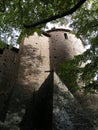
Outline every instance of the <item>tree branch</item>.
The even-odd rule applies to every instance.
[[[61,18],[65,16],[69,15],[73,13],[79,8],[80,8],[81,5],[87,1],[85,0],[80,0],[74,7],[69,10],[66,11],[61,14],[59,14],[55,15],[43,20],[33,24],[29,25],[24,24],[23,26],[28,29],[31,28],[33,28],[37,26],[43,24],[47,24],[45,23],[49,22],[53,20],[57,20],[55,19]]]

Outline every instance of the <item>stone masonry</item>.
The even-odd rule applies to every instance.
[[[84,49],[82,42],[78,39],[72,34],[70,34],[69,30],[60,29],[56,29],[46,32],[51,36],[49,37],[48,37],[44,35],[40,36],[39,37],[37,33],[34,33],[34,35],[27,38],[25,38],[23,45],[23,49],[21,57],[19,72],[18,79],[18,84],[24,85],[29,87],[29,88],[32,92],[35,88],[37,90],[47,77],[47,71],[54,69],[57,70],[62,62],[67,59],[72,58],[76,55],[83,53]],[[66,38],[65,36],[66,33]]]
[[[34,33],[34,35],[24,39],[23,46],[22,44],[23,49],[18,53],[12,51],[6,50],[1,54],[0,59],[0,103],[2,104],[0,108],[0,115],[3,122],[5,117],[4,114],[6,113],[7,109],[6,110],[2,117],[2,110],[6,107],[4,106],[9,106],[9,109],[6,117],[6,121],[12,128],[12,124],[16,126],[21,122],[22,118],[25,113],[26,104],[28,104],[33,93],[37,93],[42,88],[40,88],[44,82],[47,78],[51,70],[53,69],[57,72],[60,66],[63,62],[64,60],[71,59],[76,55],[78,55],[84,52],[84,47],[81,41],[82,40],[77,39],[74,34],[71,34],[69,30],[61,29],[56,29],[45,32],[49,35],[44,35],[40,36],[39,37],[37,33]],[[65,126],[67,130],[81,130],[87,130],[89,126],[90,128],[88,129],[93,130],[92,125],[93,120],[88,120],[90,119],[90,115],[92,113],[88,114],[89,113],[81,115],[80,110],[82,106],[83,102],[79,102],[79,105],[77,105],[76,100],[66,87],[66,86],[58,82],[61,82],[57,76],[55,75],[56,80],[55,83],[54,88],[53,107],[54,121],[56,116],[57,117],[56,122],[53,124],[58,123],[58,127],[55,127],[55,130],[61,130],[61,126],[64,130],[64,126]],[[77,125],[78,120],[82,120],[82,117],[85,122],[83,128],[81,127],[83,122]],[[89,110],[84,109],[87,105],[85,105],[83,109],[85,112],[85,113]],[[91,117],[94,116],[92,119],[96,119],[95,118],[94,114],[92,114]],[[75,108],[79,106],[79,111]],[[19,71],[17,71],[18,69],[18,64],[19,66]],[[81,101],[84,96],[82,97],[81,95]],[[70,104],[70,102],[71,101],[74,103]],[[20,57],[20,53],[21,51],[21,59]],[[61,114],[60,116],[59,114],[59,110]],[[85,118],[85,115],[89,117]],[[92,124],[87,124],[86,124],[87,122]],[[19,63],[19,58],[20,60],[20,66]],[[17,82],[15,84],[16,78]],[[97,109],[97,104],[96,106],[96,111]],[[18,78],[17,79],[17,74],[18,74]],[[7,101],[10,100],[10,103]],[[7,97],[11,97],[10,99]],[[84,100],[86,99],[88,98],[84,98]],[[64,121],[66,121],[65,125]],[[96,123],[95,121],[95,125],[96,127]],[[73,114],[74,111],[74,116]],[[86,100],[85,103],[86,104]]]
[[[0,54],[0,120],[2,120],[2,122],[5,118],[6,113],[8,108],[9,101],[13,90],[13,88],[16,82],[18,72],[19,62],[19,55],[18,50],[14,48],[15,49],[9,50],[11,49],[6,49],[2,51],[4,53]]]

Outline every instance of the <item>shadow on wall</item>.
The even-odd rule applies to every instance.
[[[27,106],[26,112],[22,121],[20,124],[20,126],[21,130],[36,130],[34,129],[39,130],[52,130],[52,118],[53,102],[53,72],[51,72],[45,81],[41,86],[39,90],[34,92],[29,104]]]
[[[14,50],[6,49],[4,50],[3,51],[3,52],[0,58],[0,120],[3,121],[5,120],[6,114],[8,110],[9,101],[13,91],[14,86],[16,82],[18,70],[20,57],[20,50],[19,53],[17,49],[17,52],[14,48]]]
[[[19,72],[18,80],[19,84],[24,84],[29,86],[30,88],[31,86],[31,91],[35,89],[38,85],[38,79],[37,79],[39,74],[41,73],[40,66],[40,65],[43,61],[41,56],[39,55],[38,50],[38,49],[29,44],[25,44],[27,45],[24,45],[22,54],[21,59],[20,65]]]
[[[41,57],[35,53],[39,50],[36,48],[35,48],[28,44],[25,45],[24,44],[22,49],[21,56],[19,69],[18,78],[16,84],[15,84],[13,93],[11,99],[9,107],[9,109],[12,113],[21,111],[21,110],[25,108],[26,103],[29,101],[32,96],[32,94],[37,86],[39,85],[38,83],[38,79],[35,79],[41,72],[39,68],[40,65],[39,62],[43,62]]]
[[[32,43],[31,45],[26,43],[24,43],[22,51],[20,64],[19,68],[18,79],[16,84],[14,88],[14,91],[11,98],[10,105],[9,109],[10,113],[15,113],[17,112],[22,119],[24,113],[22,113],[22,110],[26,109],[25,108],[26,103],[28,103],[31,98],[32,101],[32,95],[35,89],[37,92],[37,88],[39,88],[43,82],[44,81],[44,77],[43,74],[45,74],[44,69],[42,72],[41,67],[43,67],[43,60],[44,56],[42,55],[41,57],[40,53],[40,49],[39,51],[38,46],[33,47]],[[46,78],[48,74],[46,74],[45,77]]]

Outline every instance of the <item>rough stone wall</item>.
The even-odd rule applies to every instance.
[[[80,40],[79,40],[72,34],[63,30],[54,30],[46,32],[51,36],[49,37],[44,36],[39,36],[35,33],[34,35],[29,37],[24,40],[19,69],[18,77],[16,85],[15,85],[13,94],[11,98],[9,110],[6,120],[7,121],[11,124],[11,123],[16,125],[17,124],[21,121],[23,115],[24,115],[25,111],[26,99],[28,103],[30,97],[32,97],[32,93],[37,93],[42,89],[41,87],[43,83],[48,76],[50,70],[55,68],[56,72],[59,67],[59,66],[64,60],[69,58],[73,58],[74,55],[81,54],[84,50],[84,48]],[[53,129],[58,130],[66,130],[79,130],[88,130],[86,129],[93,130],[94,125],[98,124],[95,115],[98,117],[98,108],[96,103],[96,113],[94,111],[90,111],[91,110],[87,108],[87,105],[86,106],[87,109],[85,109],[85,105],[88,100],[88,106],[93,108],[94,105],[89,104],[89,102],[94,102],[93,98],[92,101],[82,96],[80,102],[78,103],[74,97],[67,88],[60,80],[58,76],[56,74],[54,75],[55,79],[54,83],[53,102]],[[11,64],[10,65],[7,61],[8,66],[7,70],[11,69],[15,71],[9,72],[15,74],[16,70],[14,65],[14,69],[10,68],[12,64],[14,58],[10,59]],[[8,78],[5,76],[7,72],[3,75],[7,78],[3,79],[7,81],[11,80],[10,81],[12,85],[13,83],[13,77],[8,77]],[[44,97],[45,96],[41,91],[39,98],[39,102],[41,101],[43,104],[44,100],[40,96]],[[38,107],[39,111],[42,106],[36,103],[38,102],[38,100],[34,98],[34,102],[37,104],[37,109]],[[10,90],[11,90],[9,85],[4,91],[4,92]],[[8,56],[8,60],[13,55],[11,51],[11,55]],[[32,109],[30,109],[30,113],[29,114],[32,118],[31,112],[32,114]],[[34,115],[36,114],[35,111],[36,107],[33,109]],[[39,121],[33,117],[35,119],[33,123]],[[4,98],[3,102],[7,101],[9,101]],[[31,105],[33,100],[31,98],[30,107]],[[0,62],[0,65],[3,66],[2,62]],[[82,108],[83,104],[84,102],[84,108]],[[46,95],[45,91],[46,96],[47,94],[48,96],[48,90]],[[2,70],[1,76],[3,74]],[[7,83],[3,83],[7,85],[8,81]],[[0,59],[2,59],[1,55]],[[10,116],[10,120],[9,122],[9,118]],[[29,123],[29,119],[28,117],[28,121]],[[46,101],[44,104],[47,103]],[[47,85],[49,88],[48,84]],[[88,110],[89,112],[87,113]],[[41,114],[43,117],[42,113]],[[40,118],[41,120],[41,115]]]
[[[38,90],[39,91],[34,91],[31,98],[30,102],[27,106],[26,108],[26,112],[24,116],[22,121],[19,126],[20,126],[21,130],[36,130],[34,129],[39,130],[52,130],[52,118],[53,102],[53,85],[54,87],[53,82],[54,84],[53,79],[53,73],[54,75],[53,70],[48,76],[44,82],[43,83]]]
[[[75,35],[69,33],[71,32],[56,30],[54,31],[48,31],[48,33],[50,36],[51,37],[42,36],[44,37],[39,37],[36,33],[28,38],[27,37],[24,41],[23,55],[22,53],[20,68],[18,80],[18,83],[22,85],[27,92],[28,89],[33,92],[35,88],[37,90],[39,89],[41,85],[47,77],[47,73],[44,72],[55,68],[56,72],[58,70],[61,63],[63,63],[63,61],[67,59],[72,58],[76,55],[80,54],[84,52],[84,48],[83,45],[80,40],[75,37]],[[87,120],[89,120],[91,116],[86,112],[90,110],[88,108],[86,111],[83,108],[82,113],[84,110],[86,115],[87,116],[88,116]],[[80,117],[83,114],[79,113],[78,116],[79,117],[75,120],[81,120]],[[80,127],[82,126],[82,123],[80,123],[79,125],[75,124]],[[63,96],[63,92],[62,91],[61,98],[65,98]],[[74,109],[73,103],[71,107],[69,104],[69,110],[72,106]],[[89,125],[89,124],[87,125],[83,122],[86,126],[86,130]],[[59,101],[62,102],[63,107],[64,105],[62,99]],[[70,102],[69,98],[66,102]],[[64,109],[66,115],[66,113],[67,109]],[[83,116],[83,120],[85,120],[85,116]],[[70,128],[71,129],[75,129],[70,126],[69,126]],[[94,114],[90,115],[93,116],[95,118]],[[68,113],[72,114],[72,111]],[[57,104],[57,108],[59,105],[60,104]],[[83,106],[86,107],[87,107],[87,105]],[[70,125],[70,122],[67,124]],[[84,103],[82,103],[81,108],[83,104]],[[62,113],[63,115],[63,111],[61,111]],[[91,121],[92,123],[92,119],[93,119],[92,117]],[[81,130],[83,130],[82,127]],[[54,92],[55,94],[55,89]],[[60,89],[59,91],[61,91]],[[91,105],[90,103],[89,105]],[[76,113],[78,113],[77,111]],[[86,102],[85,103],[86,105]],[[77,124],[77,121],[76,122]]]
[[[11,98],[9,110],[7,114],[7,118],[6,119],[10,124],[11,125],[15,123],[15,125],[19,123],[20,122],[22,117],[25,112],[24,105],[26,104],[25,99],[27,99],[31,95],[32,98],[32,92],[39,92],[43,83],[47,78],[49,70],[53,69],[57,70],[64,59],[71,58],[75,55],[82,53],[84,50],[83,46],[80,41],[73,35],[68,32],[64,31],[54,30],[56,31],[52,31],[48,32],[50,36],[51,37],[42,36],[39,37],[36,33],[28,38],[25,38],[23,45],[23,49],[21,55],[20,65],[19,68],[18,79],[16,85],[15,85],[13,94]],[[88,130],[86,129],[94,130],[91,128],[93,120],[95,118],[93,113],[94,118],[93,117],[90,121],[90,117],[88,113],[87,114],[88,108],[85,112],[85,109],[81,110],[82,105],[78,104],[73,96],[68,90],[65,85],[61,82],[59,78],[55,75],[55,79],[53,102],[53,121],[55,129],[56,130],[65,129],[65,128],[69,130]],[[12,91],[15,81],[17,73],[17,66],[19,62],[19,55],[17,59],[17,55],[14,51],[9,52],[9,50],[5,50],[3,54],[1,54],[0,59],[0,113],[0,119],[2,116],[2,110],[4,111],[4,107],[8,106],[8,98]],[[39,96],[39,98],[43,103],[43,101]],[[36,98],[35,102],[39,101]],[[81,101],[82,100],[83,96],[81,96]],[[38,108],[40,108],[40,105],[38,105]],[[44,97],[43,93],[41,96]],[[97,124],[98,124],[97,122],[93,122]],[[32,114],[32,110],[31,108],[31,112]],[[3,118],[4,120],[4,116],[3,114]],[[9,118],[10,116],[10,120],[9,122]],[[33,91],[36,90],[38,91]],[[86,114],[86,119],[85,117]]]
[[[94,125],[92,119],[90,119],[90,115],[89,117],[87,111],[83,111],[85,110],[83,109],[81,104],[79,104],[75,97],[72,94],[68,89],[66,85],[63,83],[62,82],[59,77],[58,77],[56,73],[54,73],[54,85],[53,102],[53,130],[95,130],[94,127]]]
[[[50,70],[49,52],[49,44],[47,44],[49,40],[48,38],[44,36],[42,38],[40,35],[40,37],[35,33],[34,35],[29,37],[30,38],[25,38],[23,45],[23,49],[21,57],[19,71],[18,80],[18,84],[22,84],[20,85],[25,86],[25,89],[27,89],[31,91],[33,91],[35,89],[37,90],[41,85],[47,77],[47,73],[44,71]]]
[[[17,77],[19,62],[19,53],[14,51],[14,50],[5,49],[1,55],[0,56],[0,120],[4,120],[5,116],[8,106],[10,97],[12,93],[13,87],[15,84]]]
[[[48,32],[50,35],[51,36],[49,40],[50,54],[50,64],[51,68],[55,68],[55,70],[58,70],[60,65],[62,64],[64,60],[71,59],[76,55],[78,55],[84,52],[84,47],[81,41],[81,40],[76,38],[75,35],[74,35],[69,32],[67,32],[63,30],[55,29],[53,32],[52,30]]]
[[[49,37],[43,35],[39,37],[36,32],[34,35],[27,38],[25,38],[23,45],[23,50],[21,58],[20,66],[19,70],[18,83],[29,87],[31,91],[34,89],[38,89],[47,77],[47,72],[44,71],[49,71],[51,68],[51,70],[55,68],[56,70],[58,69],[60,64],[64,62],[63,61],[69,58],[73,58],[74,54],[75,55],[81,54],[84,50],[84,48],[80,40],[75,37],[75,35],[69,33],[64,30],[57,30],[48,32],[47,33],[51,36]],[[65,39],[64,35],[66,32],[68,39]]]
[[[8,85],[10,87],[10,84],[13,84],[11,85],[12,87],[16,79],[13,77],[16,77],[17,73],[17,71],[19,60],[18,53],[15,52],[8,49],[5,49],[4,52],[1,57],[0,62],[0,80],[1,78],[0,87],[0,93],[2,93],[6,91],[6,92],[9,91],[10,88],[8,90]]]

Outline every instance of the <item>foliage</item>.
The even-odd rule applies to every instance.
[[[0,42],[0,49],[2,49],[7,48],[7,44],[5,42],[1,41]]]
[[[88,92],[89,92],[93,93],[98,91],[98,77],[97,79],[98,71],[98,62],[96,60],[98,59],[94,59],[93,58],[94,62],[88,61],[87,57],[86,56],[88,52],[87,50],[83,55],[79,55],[74,57],[75,58],[64,62],[61,66],[58,73],[61,78],[66,84],[72,92],[75,92],[80,89],[81,90],[87,93]],[[94,79],[97,78],[96,80]]]
[[[1,39],[2,39],[6,42],[8,42],[8,39],[11,39],[10,42],[13,43],[17,41],[20,43],[22,38],[27,36],[31,34],[36,31],[37,32],[40,34],[41,32],[41,28],[45,27],[45,24],[41,24],[36,27],[27,29],[23,26],[26,25],[35,24],[41,21],[42,20],[49,18],[50,16],[54,16],[54,15],[62,13],[64,10],[68,10],[69,9],[76,3],[76,0],[66,0],[66,2],[65,2],[62,0],[52,0],[54,1],[48,0],[49,1],[43,0],[0,0],[0,31]],[[79,0],[77,1],[78,2]]]
[[[77,84],[78,75],[81,71],[80,67],[78,67],[78,61],[76,64],[76,59],[72,59],[74,60],[68,60],[64,62],[61,66],[59,71],[58,74],[60,76],[64,83],[66,83],[66,84],[70,90],[70,91],[75,92],[79,89],[78,82]]]
[[[88,44],[90,45],[90,48],[86,51],[82,57],[82,59],[83,61],[88,60],[91,62],[89,63],[84,67],[82,76],[81,77],[82,79],[85,83],[85,90],[89,90],[89,91],[93,92],[94,89],[98,90],[98,80],[97,78],[95,82],[95,78],[98,74],[98,1],[96,0],[90,0],[83,5],[81,9],[77,11],[77,14],[74,14],[72,18],[73,20],[74,18],[73,27],[75,31],[76,31],[78,35],[81,35],[84,39],[88,40]],[[80,26],[81,24],[81,28]],[[95,86],[97,87],[94,87]]]
[[[85,87],[81,87],[84,88],[85,92],[94,92],[98,91],[98,77],[97,79],[98,73],[98,1],[96,0],[90,0],[86,2],[85,3],[85,4],[71,16],[72,22],[71,27],[72,27],[74,32],[75,32],[77,37],[82,37],[83,40],[86,46],[89,45],[90,47],[90,48],[86,50],[84,54],[76,57],[72,60],[67,63],[67,62],[62,65],[61,68],[60,73],[61,77],[65,77],[66,83],[68,79],[66,78],[70,77],[69,81],[68,81],[71,85],[71,86],[79,88],[79,86],[77,86],[77,82],[76,81],[79,74],[80,72],[81,76],[80,74],[81,81],[83,82],[83,86],[85,83]],[[83,67],[78,67],[85,63],[87,64]],[[77,63],[78,60],[78,65]],[[77,71],[78,69],[78,73]],[[71,72],[71,76],[70,74]],[[71,77],[72,75],[72,79]]]

